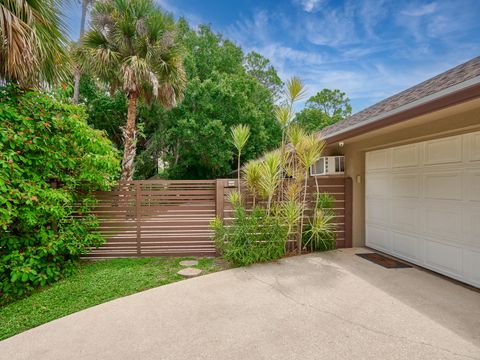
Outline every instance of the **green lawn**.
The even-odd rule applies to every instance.
[[[80,261],[79,272],[47,288],[35,292],[28,297],[5,305],[0,308],[0,340],[4,339],[47,322],[104,302],[151,288],[175,282],[184,279],[175,273],[183,267],[179,265],[179,261],[192,258],[178,258],[167,257],[161,258],[118,259],[95,261]],[[215,272],[223,269],[222,265],[217,264],[213,258],[199,259],[199,268],[203,269],[205,273]]]

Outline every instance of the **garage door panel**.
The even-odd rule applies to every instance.
[[[420,182],[418,174],[392,174],[392,184],[391,186],[392,196],[398,198],[418,198],[419,194],[419,182]]]
[[[449,273],[456,276],[462,275],[462,248],[454,246],[447,243],[440,242],[436,240],[425,239],[425,264],[430,267],[444,273]]]
[[[372,243],[374,247],[387,252],[392,249],[391,242],[390,233],[387,229],[379,227],[380,226],[370,225],[367,229],[367,236],[371,245]]]
[[[465,196],[468,201],[480,203],[480,169],[476,170],[466,172],[466,182],[467,190]]]
[[[480,252],[480,207],[474,206],[467,206],[469,207],[464,207],[463,212],[463,221],[462,226],[464,231],[466,243],[473,247],[477,247]]]
[[[462,200],[462,175],[460,171],[455,172],[433,172],[424,174],[423,182],[424,196],[427,199],[450,200]]]
[[[467,156],[467,160],[471,162],[480,162],[480,132],[470,134],[466,135]]]
[[[421,251],[419,251],[419,239],[415,236],[403,233],[395,232],[397,231],[392,231],[392,241],[393,249],[395,253],[404,258],[413,262],[419,259]]]
[[[366,220],[374,224],[380,224],[388,225],[389,221],[389,214],[390,212],[389,207],[389,203],[378,199],[370,199],[367,206],[366,211]]]
[[[462,139],[460,135],[452,137],[428,141],[424,143],[424,163],[428,165],[444,164],[451,163],[462,162]]]
[[[452,239],[456,243],[461,243],[463,239],[462,216],[462,207],[446,206],[448,207],[428,207],[425,209],[424,220],[424,229],[425,233],[442,239]]]
[[[395,148],[392,149],[392,168],[397,169],[395,168],[399,168],[414,167],[419,166],[419,149],[418,144],[410,144],[412,145],[407,145]]]
[[[470,250],[464,250],[463,257],[463,270],[465,275],[471,280],[474,285],[480,287],[480,251]]]
[[[420,209],[418,201],[405,201],[395,200],[391,202],[391,224],[393,229],[409,231],[414,231],[418,230],[419,223],[420,218],[422,215],[419,209]]]
[[[378,151],[374,155],[366,154],[366,169],[375,169],[366,172],[366,245],[476,286],[480,286],[480,132],[471,134],[461,135]],[[373,165],[369,164],[370,159],[374,161]]]
[[[383,170],[389,168],[389,151],[387,150],[377,150],[379,151],[374,151],[367,153],[367,166],[366,170],[368,171],[377,170]]]
[[[384,197],[389,195],[390,191],[390,176],[387,174],[370,174],[366,183],[366,195],[374,197]]]

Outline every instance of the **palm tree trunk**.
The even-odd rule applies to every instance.
[[[76,105],[77,104],[79,100],[80,83],[81,75],[81,71],[80,69],[77,65],[75,69],[74,80],[74,88],[73,101]],[[89,0],[82,0],[82,9],[80,27],[80,39],[83,37],[84,33],[86,17],[87,8],[89,3]]]
[[[131,181],[133,177],[134,171],[134,160],[136,152],[136,110],[138,97],[138,93],[129,93],[128,96],[128,103],[127,122],[126,126],[123,131],[124,135],[124,153],[122,163],[122,174],[121,179],[124,180]]]

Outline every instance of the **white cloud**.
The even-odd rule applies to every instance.
[[[404,15],[415,17],[419,17],[432,14],[437,10],[437,5],[436,1],[431,3],[422,5],[413,5],[406,9],[400,12]]]
[[[355,42],[358,38],[355,27],[355,23],[352,8],[347,8],[341,11],[335,10],[324,11],[321,18],[312,17],[305,20],[305,34],[308,40],[312,43],[318,45],[335,46],[343,44],[347,44]]]
[[[297,0],[296,2],[300,4],[304,10],[304,11],[308,12],[312,12],[316,10],[323,1],[321,0]]]

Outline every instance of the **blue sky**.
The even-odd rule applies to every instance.
[[[156,0],[161,7],[177,16],[185,16],[193,26],[203,23],[210,24],[215,31],[220,32],[243,48],[245,52],[255,50],[270,59],[283,79],[296,75],[300,76],[306,84],[311,95],[325,87],[342,89],[350,98],[355,112],[480,54],[480,0],[393,1],[379,0],[264,0]],[[67,13],[72,38],[78,37],[80,7],[72,4]]]

